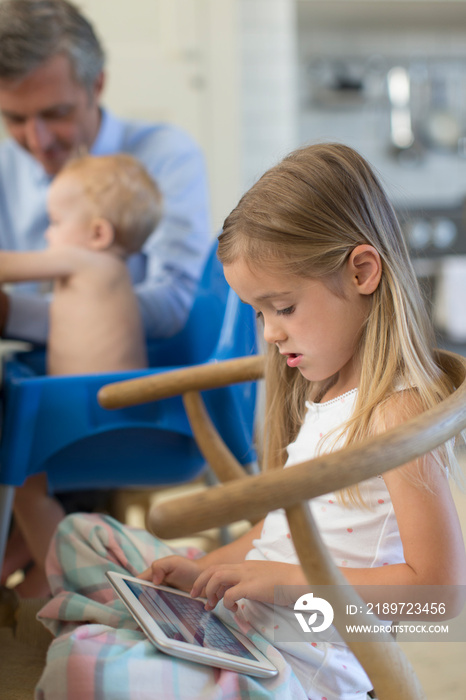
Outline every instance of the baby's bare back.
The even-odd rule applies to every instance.
[[[48,347],[48,372],[55,375],[100,373],[120,371],[147,367],[147,361],[144,336],[138,305],[125,263],[118,258],[100,253],[90,253],[88,264],[67,279],[55,282],[50,314],[50,329]]]

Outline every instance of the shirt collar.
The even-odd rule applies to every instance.
[[[51,183],[53,177],[46,172],[41,164],[29,153],[14,141],[13,142],[14,148],[18,149],[21,157],[25,159],[27,171],[29,170],[31,179],[34,184],[38,186],[46,186]]]
[[[113,153],[120,150],[121,146],[123,131],[123,123],[105,109],[101,109],[101,121],[99,131],[90,151],[92,155],[105,155]]]

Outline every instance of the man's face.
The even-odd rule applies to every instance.
[[[55,175],[72,155],[76,153],[80,147],[90,148],[97,134],[100,122],[99,99],[103,83],[102,74],[96,81],[91,93],[73,77],[69,60],[65,55],[59,54],[48,60],[22,80],[16,81],[0,80],[0,110],[6,127],[12,138],[38,161],[49,175]]]

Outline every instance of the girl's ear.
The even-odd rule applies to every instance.
[[[352,251],[348,261],[349,270],[359,293],[365,295],[370,295],[376,290],[380,282],[382,271],[382,264],[379,253],[373,246],[366,244],[358,246]]]
[[[106,250],[111,247],[115,239],[115,233],[113,225],[106,219],[101,217],[95,217],[91,223],[91,247],[95,250]]]

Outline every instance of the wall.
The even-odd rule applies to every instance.
[[[104,104],[122,116],[152,121],[168,121],[182,126],[197,140],[206,155],[211,187],[213,234],[217,232],[226,216],[244,191],[268,167],[297,144],[296,35],[295,0],[145,0],[80,0],[79,5],[95,26],[107,53],[107,81],[103,98]]]
[[[294,0],[241,0],[239,29],[241,66],[241,123],[242,183],[246,190],[263,172],[296,146],[298,142],[297,66],[296,5]]]
[[[236,0],[168,0],[83,0],[80,5],[98,29],[108,53],[108,82],[104,100],[107,105],[121,115],[140,119],[168,121],[182,126],[199,142],[206,156],[211,184],[213,228],[217,229],[226,213],[233,205],[240,191],[238,140],[239,119],[237,98],[239,81],[237,53]]]

